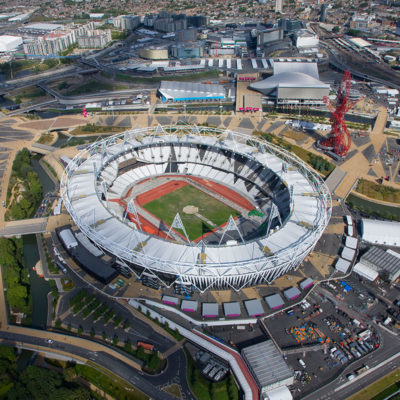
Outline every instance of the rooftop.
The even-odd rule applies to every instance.
[[[256,344],[243,349],[242,354],[253,373],[253,375],[261,388],[269,386],[287,379],[293,377],[293,371],[288,366],[274,344],[271,340],[267,340],[267,341]]]

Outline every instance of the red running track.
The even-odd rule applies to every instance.
[[[139,205],[142,206],[167,194],[187,185],[187,182],[179,180],[180,181],[174,180],[166,183],[141,194],[136,197],[136,200]]]
[[[223,185],[209,180],[191,176],[188,178],[197,182],[209,190],[215,192],[223,197],[224,197],[236,204],[250,211],[255,208],[249,201],[239,194]]]

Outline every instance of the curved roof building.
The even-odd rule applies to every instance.
[[[323,101],[323,97],[329,95],[330,85],[319,80],[318,72],[316,63],[300,62],[274,62],[274,75],[263,80],[251,84],[250,88],[254,89],[275,100],[279,103],[285,103],[293,101],[298,102],[308,103],[312,102],[319,103]]]

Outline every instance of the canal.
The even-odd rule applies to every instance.
[[[23,235],[23,245],[25,265],[28,270],[31,290],[33,307],[32,316],[32,327],[42,329],[46,329],[47,314],[48,304],[47,295],[50,290],[49,283],[43,279],[45,278],[40,278],[32,268],[34,267],[39,259],[39,254],[35,235]]]
[[[25,264],[28,271],[32,297],[33,308],[32,315],[32,327],[42,329],[46,328],[48,304],[47,295],[50,291],[50,287],[47,281],[39,277],[33,269],[40,258],[37,246],[36,235],[25,235],[23,238],[23,245]],[[42,186],[43,196],[47,193],[56,191],[54,183],[40,165],[39,163],[41,156],[37,155],[31,159],[32,167],[37,174]]]
[[[39,163],[41,156],[37,155],[36,155],[31,159],[31,163],[34,170],[38,175],[38,179],[39,179],[42,185],[42,189],[43,197],[46,193],[53,192],[56,190],[54,183],[43,169]]]

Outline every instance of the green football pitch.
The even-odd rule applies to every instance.
[[[145,209],[169,226],[171,225],[176,214],[179,213],[188,236],[191,241],[198,239],[203,235],[211,231],[214,227],[201,219],[195,215],[188,215],[183,212],[183,208],[188,205],[198,207],[198,213],[218,226],[227,223],[230,215],[234,217],[240,215],[237,211],[219,201],[193,186],[188,184],[180,188],[142,206]],[[177,229],[181,234],[181,231]]]

